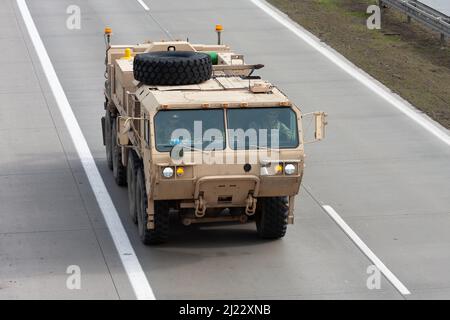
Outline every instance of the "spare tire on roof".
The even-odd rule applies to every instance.
[[[133,69],[135,79],[148,85],[180,85],[197,84],[205,81],[211,78],[212,72],[212,63],[211,58],[208,54],[199,52],[179,51],[163,51],[161,52],[152,52],[135,55]]]

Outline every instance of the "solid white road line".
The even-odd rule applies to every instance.
[[[131,244],[114,205],[100,174],[87,143],[59,80],[43,43],[27,6],[25,0],[17,0],[17,4],[41,64],[46,77],[70,135],[97,201],[102,213],[128,277],[137,299],[149,299],[154,300],[155,296]]]
[[[144,9],[144,10],[148,11],[150,10],[148,6],[145,4],[143,0],[137,0],[140,5],[141,3],[141,5]]]
[[[384,264],[346,223],[340,216],[331,206],[327,205],[323,205],[323,208],[328,214],[348,236],[359,248],[378,269],[389,281],[402,295],[409,295],[410,292],[401,282]]]
[[[334,52],[325,44],[324,44],[317,38],[275,10],[263,0],[250,0],[257,6],[308,44],[343,70],[377,94],[435,136],[445,143],[450,146],[450,136],[446,130],[441,128],[428,118],[419,113],[416,109],[407,102],[394,94],[386,87],[372,78],[367,74],[343,57]]]

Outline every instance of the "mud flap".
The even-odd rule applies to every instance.
[[[105,146],[106,146],[105,135],[105,119],[104,115],[101,119],[102,132],[103,144]]]
[[[148,199],[147,204],[147,229],[152,230],[155,228],[154,217],[154,201],[150,199]]]
[[[294,224],[294,210],[295,204],[294,206],[295,200],[295,196],[289,196],[289,205],[288,214],[288,218],[287,220],[288,224]]]

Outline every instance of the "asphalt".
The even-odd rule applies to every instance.
[[[152,17],[135,1],[107,0],[36,0],[27,2],[32,16],[74,112],[144,271],[158,299],[239,298],[258,299],[409,299],[450,298],[450,151],[448,146],[343,71],[249,1],[147,1]],[[140,243],[135,226],[128,217],[127,189],[116,186],[106,165],[99,118],[103,115],[104,55],[103,28],[107,25],[114,29],[113,43],[123,44],[168,38],[161,25],[174,37],[200,43],[216,42],[214,26],[218,22],[225,27],[224,42],[245,55],[248,62],[266,64],[259,74],[280,86],[303,111],[325,110],[330,116],[326,141],[307,146],[307,163],[304,184],[296,203],[296,224],[289,227],[287,236],[279,241],[260,241],[252,225],[229,225],[185,227],[174,222],[169,243],[158,247],[145,247]],[[43,73],[14,0],[6,0],[0,10],[0,147],[2,151],[0,159],[0,299],[25,298],[52,299],[133,299],[134,295],[107,228]],[[321,208],[323,204],[331,205],[368,246],[412,293],[405,297],[383,276],[380,289],[370,290],[367,286],[367,269],[372,263]],[[80,5],[82,17],[81,31],[66,29],[67,6]],[[69,290],[66,284],[70,264],[81,268],[81,290]]]

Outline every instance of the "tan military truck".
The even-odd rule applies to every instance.
[[[302,112],[277,87],[252,74],[263,65],[247,65],[242,55],[234,53],[227,45],[200,45],[182,41],[147,42],[135,45],[110,45],[111,30],[105,28],[105,37],[107,41],[105,83],[105,115],[102,119],[103,138],[107,156],[107,163],[118,185],[128,187],[129,209],[132,220],[138,225],[140,238],[146,245],[168,241],[170,215],[178,214],[183,224],[222,222],[242,222],[255,221],[258,234],[263,238],[274,239],[284,237],[288,225],[294,221],[294,200],[299,191],[304,169],[304,137],[302,127]],[[315,140],[323,139],[326,116],[322,111],[309,114],[315,125]]]

